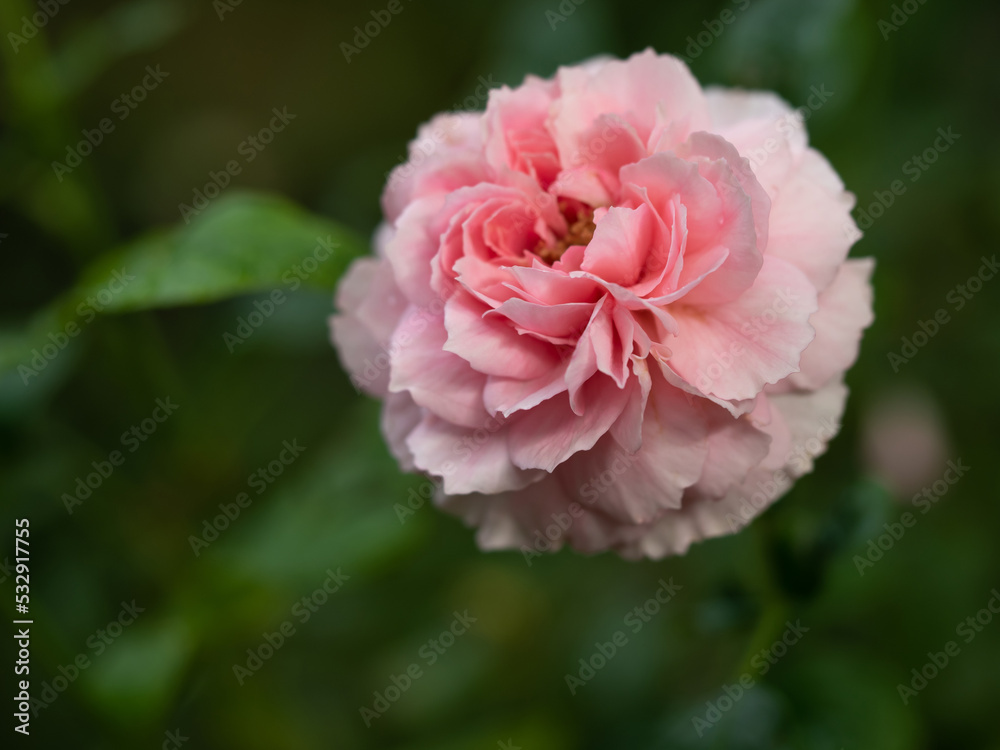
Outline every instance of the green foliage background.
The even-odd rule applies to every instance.
[[[990,283],[896,374],[887,359],[998,246],[1000,155],[996,131],[1000,6],[986,2],[909,1],[916,12],[884,39],[894,6],[881,0],[760,0],[702,3],[413,0],[349,63],[340,50],[384,3],[303,1],[232,4],[177,0],[71,1],[24,45],[10,42],[38,7],[26,0],[3,0],[0,121],[0,499],[0,558],[13,559],[14,518],[31,522],[32,690],[36,696],[82,653],[91,662],[32,722],[28,741],[4,721],[4,747],[163,748],[176,731],[190,748],[487,749],[650,748],[999,748],[1000,622],[992,622],[967,645],[954,634],[959,622],[983,608],[1000,581],[996,480],[1000,306]],[[377,405],[355,394],[327,341],[333,284],[351,257],[367,251],[383,182],[418,126],[435,112],[472,102],[481,79],[511,84],[602,52],[623,56],[647,46],[687,56],[701,82],[776,90],[797,107],[821,84],[835,93],[807,122],[812,142],[827,155],[864,207],[898,178],[908,186],[853,251],[876,259],[876,322],[865,337],[843,432],[812,474],[743,534],[695,545],[685,558],[637,563],[564,552],[526,564],[520,553],[481,553],[462,524],[426,506],[400,521],[394,509],[423,483],[399,473],[378,435]],[[951,457],[973,467],[939,504],[862,577],[853,559],[906,509],[874,476],[862,450],[864,417],[885,395],[917,385],[944,414]],[[682,591],[574,696],[564,680],[656,590],[662,577],[683,585]],[[800,620],[810,631],[700,738],[691,724],[782,630],[786,619]],[[59,180],[51,167],[157,64],[170,75],[76,169]],[[195,555],[189,540],[294,438],[307,450],[210,545]],[[159,397],[180,408],[71,514],[60,497],[122,445],[121,434],[150,416]],[[297,117],[188,225],[179,211],[282,106]],[[18,370],[95,295],[122,266],[137,279],[27,384]],[[905,706],[896,689],[949,640],[960,640],[961,654]],[[234,354],[222,337],[275,288],[288,298]],[[424,674],[368,729],[358,713],[415,661]],[[242,685],[232,670],[288,619],[297,632]],[[467,608],[479,621],[431,667],[420,648]],[[914,183],[902,167],[949,126],[962,137]],[[319,236],[339,243],[339,252],[294,290],[283,274],[311,253]],[[350,579],[303,623],[293,609],[339,567]],[[99,654],[92,639],[133,599],[145,611]],[[736,19],[701,50],[688,47],[726,8]],[[1,611],[13,620],[14,579],[0,580]],[[6,647],[1,672],[13,676],[14,648]]]

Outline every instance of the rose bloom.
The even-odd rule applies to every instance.
[[[437,484],[436,503],[476,527],[484,549],[519,548],[527,555],[568,544],[584,552],[614,549],[630,559],[683,553],[696,540],[734,532],[783,494],[836,434],[847,393],[842,377],[857,355],[861,332],[871,321],[871,261],[844,259],[859,233],[849,213],[855,202],[825,158],[808,146],[801,116],[772,93],[701,88],[681,60],[647,50],[624,61],[603,59],[560,69],[551,81],[529,76],[520,87],[491,90],[485,113],[441,114],[422,127],[383,195],[385,222],[375,237],[376,256],[357,260],[340,284],[331,330],[354,385],[384,400],[381,429],[403,469],[422,472]]]

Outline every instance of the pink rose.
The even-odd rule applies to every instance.
[[[681,61],[647,50],[624,61],[602,59],[559,70],[552,81],[529,76],[520,87],[492,90],[485,113],[441,114],[421,128],[407,163],[394,170],[383,198],[386,221],[376,238],[377,257],[358,260],[340,284],[332,335],[356,386],[385,399],[382,425],[388,444],[404,469],[421,471],[439,483],[437,503],[477,527],[483,548],[556,549],[566,542],[587,553],[611,548],[630,558],[683,553],[696,540],[734,532],[785,492],[837,432],[847,392],[842,377],[857,356],[861,332],[871,321],[870,260],[844,260],[858,231],[850,215],[854,200],[826,160],[808,145],[800,116],[772,93],[702,89]]]

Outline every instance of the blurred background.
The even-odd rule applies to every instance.
[[[30,520],[31,736],[17,735],[9,712],[3,729],[6,747],[483,750],[755,748],[1000,748],[996,711],[1000,684],[1000,583],[996,461],[1000,307],[987,265],[999,248],[1000,144],[996,137],[1000,5],[930,0],[746,0],[676,4],[654,2],[401,0],[385,25],[387,2],[208,0],[2,0],[0,97],[0,499],[0,603],[15,620],[14,520]],[[355,393],[327,340],[332,287],[348,256],[363,252],[380,217],[380,189],[420,124],[440,110],[484,107],[483,85],[510,84],[601,53],[624,56],[647,47],[684,56],[702,83],[775,90],[807,114],[810,137],[856,194],[865,235],[851,254],[876,257],[876,321],[864,340],[842,433],[811,474],[745,532],[694,546],[684,558],[630,564],[611,555],[480,553],[470,530],[425,503],[426,481],[399,473],[378,435],[378,405]],[[664,580],[682,586],[668,604],[649,606]],[[618,630],[627,636],[611,658],[595,658]],[[12,679],[17,649],[6,646],[1,671]],[[320,240],[341,245],[337,259],[323,259]]]

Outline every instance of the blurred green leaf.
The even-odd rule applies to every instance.
[[[38,314],[25,330],[4,332],[0,349],[0,374],[17,371],[25,385],[33,385],[33,378],[56,357],[46,355],[44,348],[56,353],[74,345],[74,340],[99,313],[118,313],[184,305],[203,304],[261,290],[293,291],[303,284],[330,291],[350,260],[367,251],[367,241],[329,219],[308,213],[287,200],[263,194],[241,193],[224,196],[185,225],[152,232],[118,250],[105,255],[84,271],[79,285],[50,307]],[[37,372],[29,375],[25,367]]]
[[[70,297],[75,306],[104,291],[122,271],[133,277],[119,292],[111,288],[111,299],[102,312],[122,312],[212,302],[255,291],[289,287],[296,278],[305,284],[330,290],[351,259],[367,251],[367,242],[329,219],[310,214],[284,199],[262,194],[243,193],[224,196],[185,225],[153,233],[96,261],[83,275],[83,281]]]
[[[406,550],[421,526],[415,519],[401,525],[392,505],[404,502],[414,478],[401,475],[385,449],[378,428],[377,405],[364,400],[348,413],[353,430],[337,435],[330,443],[314,448],[305,445],[309,467],[280,489],[255,516],[220,545],[217,559],[256,582],[270,582],[285,590],[292,583],[314,588],[323,582],[328,567],[341,567],[350,576]],[[210,560],[216,551],[209,549],[202,554]]]
[[[919,746],[916,740],[919,728],[916,713],[902,704],[894,688],[892,672],[876,659],[844,654],[821,653],[808,660],[796,660],[790,667],[785,691],[797,719],[788,732],[789,747],[822,750],[840,748],[879,748],[883,750],[902,750]]]
[[[176,0],[135,0],[112,8],[103,15],[82,25],[71,33],[64,44],[54,53],[52,62],[62,86],[64,96],[71,96],[81,92],[117,60],[144,50],[157,48],[185,24],[185,14]]]
[[[85,684],[92,699],[96,701],[107,714],[123,725],[139,725],[161,717],[174,694],[192,651],[192,639],[187,625],[180,619],[170,619],[148,624],[139,623],[126,631],[100,658],[95,658],[93,667]]]

